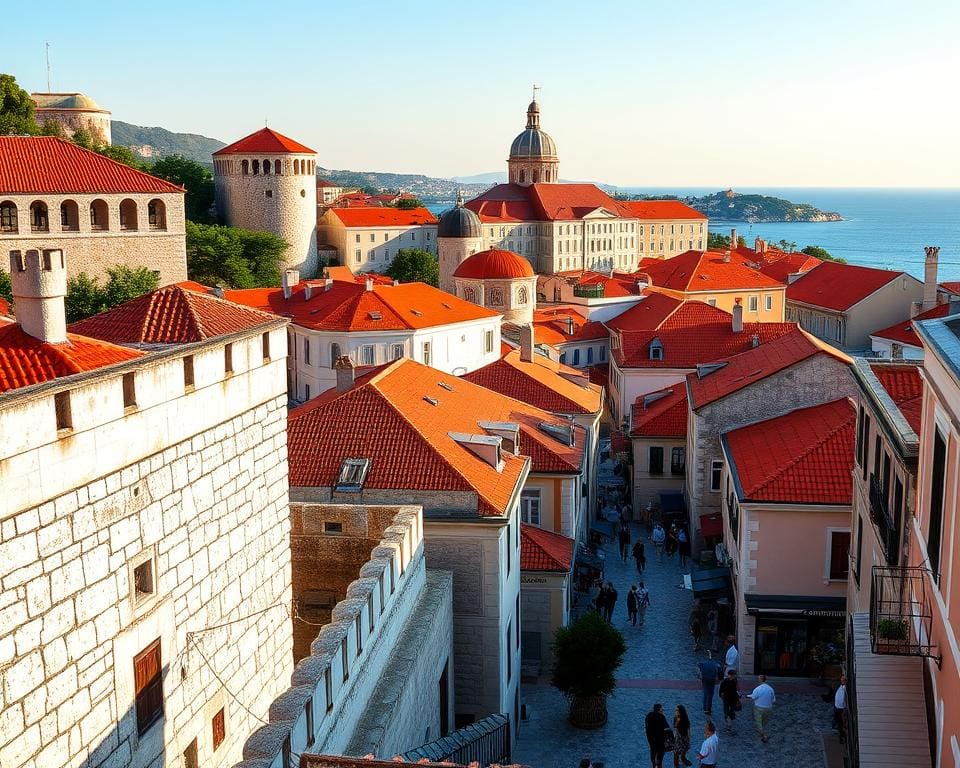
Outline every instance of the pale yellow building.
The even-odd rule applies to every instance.
[[[437,253],[437,218],[425,208],[401,209],[388,206],[352,206],[328,209],[320,218],[317,225],[318,239],[321,248],[334,247],[341,264],[356,272],[382,272],[389,268],[400,249],[417,249]]]

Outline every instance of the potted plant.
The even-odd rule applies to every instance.
[[[626,648],[622,633],[605,622],[597,612],[590,611],[577,618],[570,626],[557,628],[554,640],[554,660],[552,684],[567,696],[570,703],[569,720],[573,726],[583,728],[599,728],[607,722],[606,698],[613,692],[615,685],[614,673],[621,665]]]
[[[842,673],[842,666],[845,660],[845,646],[843,633],[839,632],[833,638],[819,642],[811,648],[808,659],[813,669],[819,672],[821,680],[838,680]]]
[[[885,651],[889,652],[898,650],[908,641],[909,637],[908,625],[905,619],[886,618],[879,621],[877,625],[877,649],[880,653]]]

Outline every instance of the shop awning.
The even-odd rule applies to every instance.
[[[591,522],[590,529],[611,539],[615,538],[613,523],[601,520],[596,520]]]
[[[705,537],[718,537],[723,535],[723,519],[721,514],[707,514],[700,516],[700,526],[701,534]]]
[[[730,591],[730,567],[714,567],[716,568],[699,569],[692,572],[690,576],[692,588],[695,597],[722,596]]]
[[[584,568],[602,572],[604,562],[602,559],[585,548],[581,546],[578,550],[575,563],[578,568],[582,567]]]
[[[744,597],[748,614],[771,614],[794,615],[810,617],[846,617],[846,597],[795,596],[789,595],[760,595],[746,594]]]
[[[682,491],[659,491],[660,508],[663,515],[668,515],[682,513],[686,513],[687,510],[685,500]]]

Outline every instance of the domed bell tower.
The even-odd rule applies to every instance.
[[[442,214],[439,219],[437,239],[441,290],[454,294],[456,289],[453,274],[459,265],[470,256],[483,249],[482,227],[479,218],[475,212],[465,207],[462,192],[458,192],[456,205]]]
[[[555,183],[559,181],[559,162],[555,142],[540,126],[540,108],[535,96],[539,86],[534,86],[534,98],[527,108],[527,121],[525,130],[515,138],[511,146],[508,162],[508,176],[510,183],[522,186],[528,186],[534,183]]]

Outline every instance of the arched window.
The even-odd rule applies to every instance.
[[[241,169],[242,175],[248,175],[249,171],[249,161],[245,159],[241,161]]]
[[[341,355],[341,349],[339,343],[331,343],[330,350],[330,367],[334,368],[337,360]]]
[[[659,337],[655,337],[649,344],[649,360],[663,360],[663,346]]]
[[[518,179],[519,183],[525,183],[525,171],[524,169],[520,169]]]
[[[260,164],[258,159],[254,159],[252,162],[252,175],[259,175]]]
[[[105,231],[109,229],[109,210],[106,202],[101,199],[96,199],[90,205],[90,222],[92,231]]]
[[[7,232],[18,232],[18,223],[17,208],[15,204],[9,201],[0,203],[0,231]]]
[[[45,232],[49,231],[48,211],[47,205],[41,201],[34,201],[30,207],[30,211],[31,231],[36,232]]]
[[[517,295],[517,301],[518,305],[526,305],[529,299],[528,295],[528,291],[526,287],[521,286],[518,290]]]
[[[299,175],[300,173],[300,162],[297,158],[293,162],[293,171],[294,175]]]
[[[159,199],[153,199],[148,204],[148,220],[149,228],[153,230],[166,230],[165,205],[163,201]]]
[[[472,286],[468,286],[463,289],[463,298],[467,301],[472,303],[476,303],[476,291]]]
[[[271,169],[271,160],[263,160],[263,175],[270,175]]]
[[[503,292],[502,288],[494,287],[487,292],[487,300],[486,302],[488,306],[503,306],[504,303]]]
[[[274,171],[275,175],[281,175],[282,171],[282,164],[280,159],[274,161]]]
[[[538,183],[539,181],[539,171],[535,169],[532,173],[532,182],[534,183]]]
[[[138,230],[137,211],[137,207],[135,202],[131,199],[125,199],[120,204],[120,230]]]
[[[61,231],[79,231],[79,212],[77,203],[72,200],[66,200],[61,203],[60,210]]]

